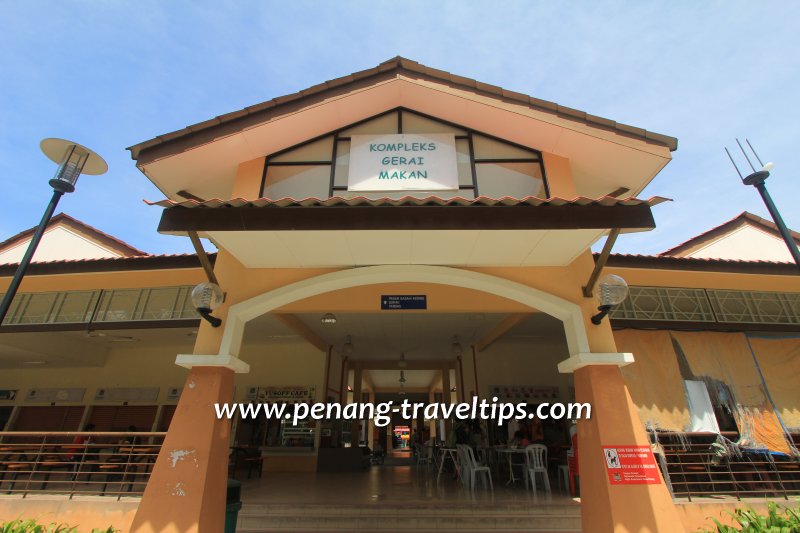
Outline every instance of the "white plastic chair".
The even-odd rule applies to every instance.
[[[433,451],[433,446],[430,440],[423,444],[419,453],[417,457],[417,465],[426,465],[430,466],[434,464]]]
[[[534,496],[537,492],[536,474],[541,473],[546,491],[549,495],[551,491],[547,467],[547,447],[540,444],[530,444],[525,449],[527,475],[525,477],[526,490],[527,488],[529,479],[533,488]]]
[[[472,448],[466,445],[458,445],[459,455],[462,462],[462,469],[464,465],[468,465],[465,470],[462,470],[462,476],[469,479],[469,488],[475,491],[477,474],[485,474],[489,487],[493,492],[493,484],[490,467],[479,465],[476,460]]]

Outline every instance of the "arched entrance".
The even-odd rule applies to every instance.
[[[399,282],[413,282],[439,284],[477,290],[512,300],[550,315],[562,321],[570,355],[589,352],[589,344],[580,307],[576,304],[538,289],[505,279],[482,273],[447,267],[419,265],[384,265],[356,268],[322,275],[281,287],[232,305],[229,309],[219,353],[225,355],[237,355],[241,347],[245,324],[256,317],[293,302],[327,292],[364,285]]]

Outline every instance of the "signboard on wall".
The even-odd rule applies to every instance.
[[[15,400],[17,393],[17,389],[2,389],[0,392],[0,401],[10,401]]]
[[[427,309],[427,295],[381,295],[381,310],[423,310]]]
[[[658,467],[654,455],[650,446],[625,445],[623,446],[603,446],[603,453],[606,464],[609,481],[612,485],[633,484],[661,484]]]
[[[259,387],[257,397],[260,402],[308,403],[316,401],[315,387]]]
[[[559,388],[552,386],[508,386],[496,385],[490,387],[491,396],[496,396],[500,401],[511,402],[516,402],[537,403],[558,401],[559,397]]]
[[[396,134],[374,135],[352,135],[351,140],[348,180],[348,191],[391,191],[414,190],[458,190],[458,175],[455,140],[454,134],[438,134]]]

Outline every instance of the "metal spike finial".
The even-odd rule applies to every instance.
[[[740,179],[744,180],[744,177],[740,171],[735,161],[726,146],[724,149],[736,171],[740,178]]]
[[[750,166],[753,172],[757,172],[749,157],[738,138],[737,137],[736,141],[745,158]]]
[[[748,146],[752,152],[755,156],[761,166],[764,167],[765,165],[760,158],[752,145],[749,140],[750,139],[745,139]]]
[[[770,171],[773,167],[773,163],[769,162],[765,164],[760,158],[749,139],[744,140],[755,158],[762,167],[758,170],[755,168],[747,152],[737,137],[736,142],[752,170],[747,176],[743,176],[730,151],[725,147],[726,153],[741,179],[743,184],[753,186],[759,193],[790,253],[796,264],[800,267],[800,251],[791,232],[786,225],[781,216],[766,187],[766,180],[770,175]]]

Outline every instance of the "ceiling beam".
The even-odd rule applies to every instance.
[[[295,315],[285,314],[272,314],[275,318],[321,351],[327,352],[329,344],[325,340],[320,337],[310,328]]]
[[[521,322],[532,315],[532,313],[514,313],[509,315],[477,341],[475,344],[477,351],[485,351],[487,348]]]

